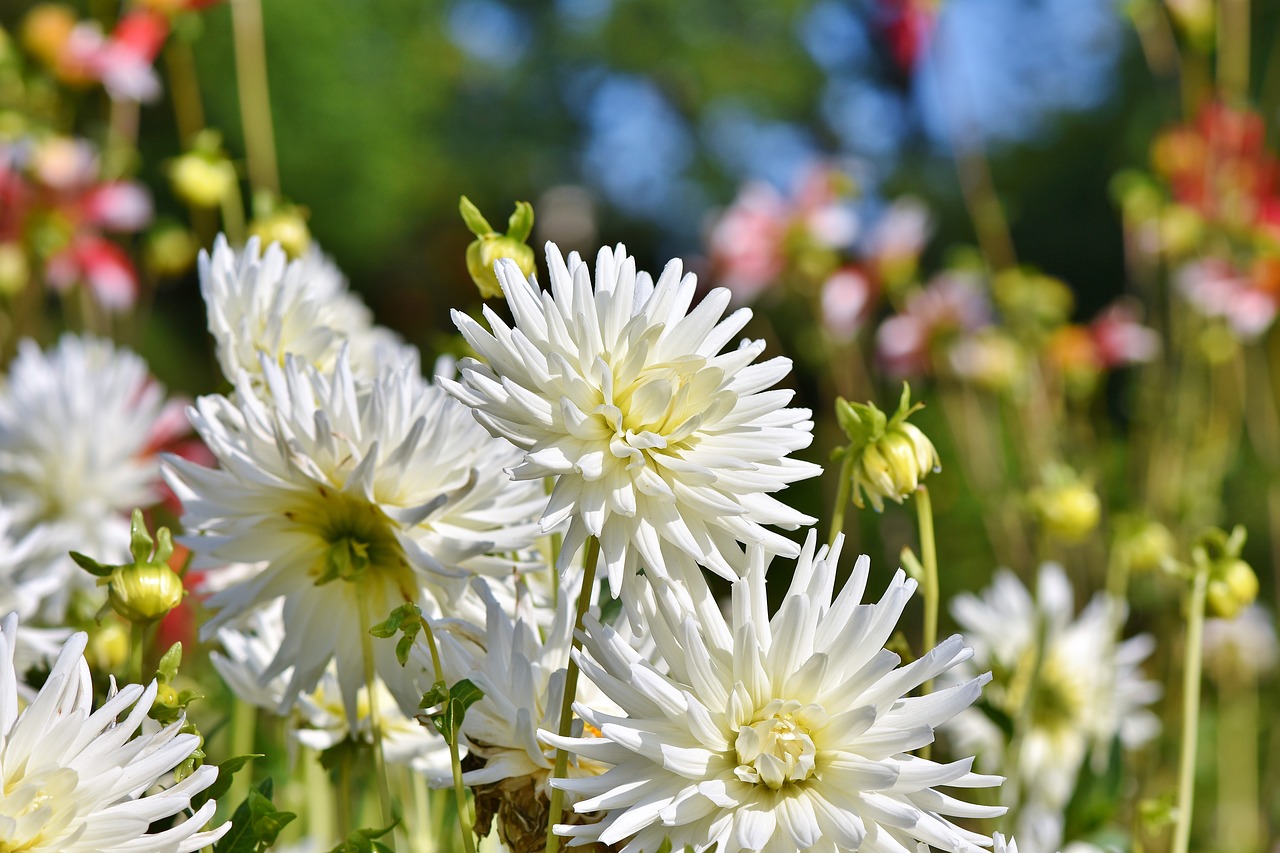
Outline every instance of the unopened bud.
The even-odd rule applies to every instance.
[[[180,276],[189,270],[195,262],[199,247],[195,237],[187,228],[174,224],[158,226],[148,235],[144,249],[144,256],[148,269],[157,277],[170,278]]]
[[[460,212],[465,223],[476,237],[467,247],[466,262],[469,273],[480,291],[482,298],[501,298],[503,294],[495,272],[495,263],[504,258],[514,262],[526,278],[534,273],[535,259],[533,250],[526,242],[532,230],[534,215],[532,206],[526,202],[517,202],[515,210],[509,219],[507,234],[502,234],[495,231],[472,202],[464,196],[460,202]]]
[[[1118,545],[1123,549],[1123,556],[1127,560],[1129,569],[1136,572],[1152,571],[1165,565],[1173,556],[1176,543],[1172,534],[1165,525],[1153,521],[1142,521],[1134,524],[1130,530],[1126,531]]]
[[[1211,614],[1224,619],[1233,619],[1242,610],[1256,600],[1259,590],[1259,580],[1250,565],[1241,559],[1228,559],[1215,562],[1206,589],[1206,601]]]
[[[129,629],[116,619],[107,619],[91,630],[87,650],[88,657],[93,665],[92,670],[100,672],[120,672],[128,662],[129,648]]]
[[[1083,539],[1096,528],[1100,518],[1101,506],[1099,498],[1091,486],[1079,480],[1075,480],[1039,488],[1032,492],[1031,499],[1038,520],[1042,527],[1049,535],[1066,542],[1077,542]]]
[[[174,552],[169,528],[160,527],[154,540],[147,531],[141,510],[135,509],[132,518],[130,551],[134,559],[131,563],[113,566],[105,565],[77,552],[71,552],[71,556],[76,563],[99,578],[98,584],[108,586],[108,599],[111,606],[119,615],[133,623],[151,623],[161,618],[182,602],[185,592],[181,579],[166,563]]]
[[[307,213],[305,209],[294,205],[284,205],[263,216],[257,217],[250,223],[249,234],[258,238],[264,247],[277,242],[291,259],[297,259],[305,254],[311,243],[311,236],[307,223]]]
[[[852,404],[842,398],[837,400],[836,409],[837,419],[851,442],[838,453],[851,457],[852,499],[855,505],[862,509],[864,494],[878,512],[886,499],[901,503],[915,492],[924,478],[931,472],[940,470],[940,460],[935,447],[920,429],[905,419],[922,405],[910,403],[910,389],[905,383],[899,405],[892,417],[888,417],[873,404]]]
[[[232,164],[224,158],[197,152],[183,154],[170,163],[168,173],[171,187],[177,197],[187,204],[199,208],[213,208],[219,206],[232,192],[238,179]]]
[[[30,269],[24,248],[21,244],[14,242],[0,243],[0,296],[12,297],[24,290],[30,279]]]

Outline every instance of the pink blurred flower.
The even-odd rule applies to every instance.
[[[839,340],[852,340],[864,325],[873,303],[874,289],[870,279],[860,270],[855,267],[845,267],[835,273],[824,283],[821,294],[822,321],[829,333]]]
[[[919,256],[932,233],[933,223],[928,207],[921,200],[911,197],[902,197],[894,201],[875,223],[866,239],[866,253],[868,261],[878,267],[896,264],[904,259],[914,259]]]
[[[768,184],[749,182],[713,226],[709,242],[714,275],[719,283],[730,290],[739,304],[751,302],[776,282],[787,268],[793,255],[813,246],[828,250],[845,249],[853,243],[858,233],[857,217],[843,203],[845,178],[836,169],[817,167],[808,170],[794,188],[790,200]]]
[[[966,331],[975,331],[991,322],[991,304],[980,277],[970,273],[949,271],[936,276],[926,287],[911,294],[908,298],[903,312],[887,319],[877,331],[877,352],[885,371],[897,377],[928,374],[931,368],[931,346],[941,336]]]
[[[1156,331],[1139,323],[1138,309],[1130,302],[1118,301],[1101,312],[1090,324],[1089,329],[1100,365],[1106,370],[1129,365],[1149,362],[1156,358],[1161,349],[1161,339]]]
[[[890,54],[900,71],[908,73],[914,69],[919,59],[927,49],[934,28],[937,12],[934,0],[877,0],[880,31],[887,44]]]
[[[93,80],[100,81],[113,99],[146,102],[157,99],[161,90],[159,77],[152,66],[169,33],[169,20],[164,15],[145,9],[137,9],[122,17],[108,39],[94,23],[82,22],[75,27],[64,49],[63,62],[78,74]]]
[[[1219,259],[1209,258],[1190,263],[1182,267],[1176,275],[1177,288],[1192,307],[1206,317],[1223,319],[1243,341],[1256,340],[1270,328],[1280,308],[1276,291],[1258,286],[1250,275],[1239,271],[1230,264]]]
[[[55,289],[64,290],[78,283],[84,283],[99,304],[112,311],[124,310],[132,306],[137,296],[138,280],[136,271],[127,254],[116,243],[91,233],[82,233],[75,236],[70,244],[50,257],[46,265],[46,280]]]
[[[90,188],[79,200],[85,221],[109,231],[130,233],[143,229],[150,221],[153,213],[150,195],[142,185],[132,181],[110,181]]]

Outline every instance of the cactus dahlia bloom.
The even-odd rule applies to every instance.
[[[790,362],[782,357],[753,365],[765,346],[760,340],[722,352],[751,316],[744,308],[722,319],[731,297],[727,290],[714,289],[691,311],[697,281],[671,261],[655,284],[620,247],[598,253],[593,284],[589,266],[574,252],[566,261],[552,243],[547,246],[551,291],[543,292],[510,262],[500,262],[497,273],[514,319],[513,328],[485,307],[489,329],[455,310],[454,321],[480,358],[461,362],[462,382],[444,384],[493,435],[504,437],[523,451],[523,460],[510,472],[517,480],[556,478],[542,523],[546,531],[568,521],[562,562],[567,562],[590,535],[598,536],[610,583],[615,590],[641,565],[653,574],[667,572],[668,554],[684,554],[731,580],[745,562],[740,542],[795,557],[798,546],[763,525],[792,529],[813,521],[770,496],[790,483],[818,474],[820,467],[787,457],[811,443],[809,410],[785,408],[794,392],[768,389],[789,374]]]
[[[32,702],[19,710],[19,684],[13,658],[13,643],[18,621],[11,615],[0,628],[0,781],[5,795],[0,800],[0,850],[40,853],[191,853],[212,844],[230,828],[230,823],[209,831],[199,831],[213,816],[217,804],[212,800],[165,831],[149,833],[150,824],[189,813],[192,796],[208,788],[217,779],[217,767],[206,765],[167,789],[147,794],[200,745],[197,734],[179,734],[183,719],[152,733],[143,725],[156,694],[156,686],[127,685],[94,712],[90,673],[82,655],[88,638],[82,633],[74,635],[63,646],[49,676]]]
[[[599,814],[598,823],[557,828],[578,843],[595,841],[629,853],[658,849],[668,837],[672,848],[725,853],[780,850],[900,853],[922,842],[951,853],[976,853],[992,839],[957,827],[947,817],[993,817],[1005,810],[968,803],[938,791],[938,786],[983,787],[999,784],[1001,778],[971,773],[972,758],[943,765],[908,753],[933,741],[934,728],[975,702],[987,677],[978,677],[923,697],[906,696],[916,686],[951,669],[971,655],[959,636],[951,637],[913,663],[899,667],[899,657],[883,648],[916,585],[899,571],[879,603],[862,604],[870,561],[861,557],[844,589],[832,600],[839,545],[815,551],[815,536],[811,531],[780,609],[769,619],[765,580],[767,556],[754,548],[749,568],[733,588],[732,615],[727,619],[711,608],[695,611],[662,607],[665,671],[642,659],[617,633],[592,620],[580,660],[584,675],[624,711],[612,716],[578,704],[576,711],[600,735],[565,739],[543,732],[542,739],[612,767],[599,777],[559,780],[553,783],[581,797],[574,810]]]
[[[188,417],[222,467],[213,471],[170,456],[165,476],[183,503],[186,543],[217,592],[206,601],[217,615],[203,627],[206,637],[253,609],[282,598],[285,634],[273,660],[260,676],[263,683],[292,668],[279,710],[286,713],[300,693],[312,690],[333,659],[348,721],[359,721],[358,694],[367,677],[363,651],[368,628],[404,602],[417,602],[430,612],[438,601],[462,592],[473,573],[510,574],[513,554],[529,546],[537,532],[536,517],[546,499],[540,483],[512,484],[503,470],[517,454],[479,429],[467,410],[408,366],[383,370],[371,384],[358,386],[344,353],[333,372],[323,372],[289,355],[283,368],[263,357],[261,370],[270,394],[258,398],[251,376],[241,371],[233,399],[215,395],[199,399]],[[421,694],[394,655],[394,643],[377,642],[373,664],[407,715],[416,711]],[[247,574],[238,564],[260,564]]]

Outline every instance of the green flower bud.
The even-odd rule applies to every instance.
[[[1192,550],[1193,562],[1203,570],[1207,568],[1206,604],[1211,615],[1230,620],[1256,600],[1259,590],[1259,581],[1251,566],[1240,557],[1247,535],[1243,526],[1236,526],[1230,535],[1219,529],[1210,529],[1200,536]]]
[[[1047,485],[1032,491],[1030,499],[1038,521],[1047,534],[1055,538],[1067,542],[1077,542],[1083,539],[1097,527],[1101,513],[1101,503],[1094,489],[1065,467],[1056,467],[1046,475]]]
[[[532,230],[534,215],[532,206],[526,202],[518,202],[508,222],[508,230],[506,234],[496,232],[471,201],[464,196],[460,200],[460,212],[465,223],[476,237],[469,245],[466,252],[466,262],[469,273],[480,291],[482,298],[502,298],[502,292],[494,268],[497,261],[505,258],[515,262],[525,277],[532,275],[535,269],[535,258],[533,250],[526,242]]]
[[[155,228],[148,234],[144,248],[144,257],[147,267],[157,276],[170,278],[180,276],[189,270],[195,263],[199,249],[199,244],[195,237],[188,229],[176,224],[164,224]]]
[[[0,296],[11,297],[21,292],[27,285],[30,279],[30,268],[23,245],[16,242],[0,243]]]
[[[1173,556],[1176,543],[1172,534],[1166,526],[1157,522],[1132,519],[1123,531],[1117,544],[1121,549],[1131,571],[1140,572],[1155,570],[1165,565]]]
[[[885,499],[901,503],[915,492],[929,472],[940,470],[940,460],[935,447],[919,428],[907,422],[906,417],[923,406],[911,404],[909,387],[905,383],[898,408],[892,417],[888,417],[873,404],[850,403],[842,398],[837,400],[836,408],[837,418],[850,440],[850,444],[836,453],[851,459],[852,501],[860,508],[864,507],[864,496],[877,511],[882,511]]]
[[[262,217],[256,217],[250,224],[249,235],[258,237],[264,247],[277,242],[292,260],[301,257],[310,246],[311,236],[306,220],[307,216],[305,209],[290,205]]]
[[[169,164],[168,174],[172,190],[177,197],[187,204],[199,208],[216,208],[231,194],[238,179],[234,167],[225,158],[193,152],[178,157]]]
[[[78,552],[71,552],[71,557],[82,567],[99,578],[98,584],[108,586],[108,602],[119,615],[133,623],[148,623],[158,620],[180,604],[186,594],[181,579],[166,563],[174,552],[169,528],[159,528],[154,541],[146,529],[141,510],[135,509],[132,517],[130,550],[134,560],[128,564],[114,566],[104,565]]]

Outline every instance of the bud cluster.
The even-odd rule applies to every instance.
[[[907,422],[909,415],[921,408],[922,404],[911,404],[909,387],[905,382],[898,407],[892,416],[888,416],[872,403],[850,403],[842,398],[837,399],[836,412],[839,424],[849,438],[849,444],[836,452],[836,456],[851,459],[852,497],[854,504],[860,508],[864,507],[863,493],[877,511],[882,511],[885,499],[901,503],[916,491],[921,481],[932,471],[940,471],[940,460],[934,445],[919,428]]]

